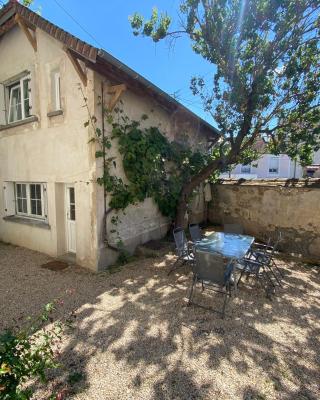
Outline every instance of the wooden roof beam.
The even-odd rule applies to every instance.
[[[37,51],[36,29],[35,26],[34,26],[21,17],[19,14],[16,14],[15,16],[15,20],[18,24],[19,26],[25,34],[28,40],[32,46],[35,52]],[[31,32],[32,30],[32,34]]]
[[[87,75],[86,73],[80,64],[80,63],[77,57],[71,52],[69,48],[65,47],[64,49],[73,66],[78,74],[82,82],[85,87],[87,86]]]
[[[111,112],[113,110],[121,95],[127,88],[125,84],[118,84],[120,85],[116,85],[109,87],[108,93],[112,95],[112,98],[111,96],[108,106],[108,110]]]

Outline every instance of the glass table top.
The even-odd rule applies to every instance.
[[[254,237],[246,235],[235,234],[231,233],[218,232],[214,232],[196,243],[195,245],[196,249],[207,252],[218,253],[224,257],[230,258],[234,258],[239,259],[245,256],[250,247],[254,241]]]

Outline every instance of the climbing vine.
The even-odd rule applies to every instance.
[[[158,126],[145,127],[143,123],[148,119],[148,115],[142,115],[140,121],[133,121],[123,114],[118,108],[115,112],[118,118],[108,114],[107,120],[111,127],[111,136],[101,139],[102,133],[100,129],[95,129],[96,135],[101,147],[96,153],[96,157],[104,157],[106,161],[103,176],[98,178],[98,183],[104,186],[106,191],[112,196],[108,206],[116,210],[123,210],[131,204],[140,202],[149,197],[153,198],[163,215],[174,218],[182,186],[192,175],[198,173],[208,162],[209,156],[198,151],[193,152],[189,147],[168,140]],[[114,157],[106,157],[115,139],[118,143],[118,149],[122,157],[122,163],[128,182],[126,183],[120,178],[111,174],[111,166],[115,161]]]

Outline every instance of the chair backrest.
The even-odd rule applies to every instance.
[[[194,242],[194,243],[200,240],[201,240],[202,236],[201,230],[199,226],[199,224],[189,224],[189,230],[192,242]]]
[[[188,248],[186,236],[184,231],[182,228],[178,227],[173,230],[173,233],[176,247],[176,251],[178,256],[181,256],[187,253],[188,252]]]
[[[235,223],[233,224],[224,224],[224,232],[227,233],[243,234],[244,233],[244,229],[242,225],[240,224]]]
[[[216,284],[223,286],[228,282],[233,271],[233,263],[231,262],[228,263],[226,259],[217,253],[212,253],[206,252],[196,249],[195,252],[195,258],[193,267],[193,271],[197,276],[198,280],[204,280]]]
[[[281,231],[278,231],[274,243],[272,247],[272,255],[274,255],[274,253],[278,250],[280,242],[283,241],[283,236]],[[270,241],[271,243],[271,239],[270,237]]]

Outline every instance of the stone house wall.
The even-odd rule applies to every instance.
[[[283,180],[267,181],[247,181],[240,183],[236,181],[223,181],[219,184],[213,186],[213,200],[210,204],[209,211],[209,220],[214,224],[233,223],[239,223],[243,225],[245,232],[252,235],[261,240],[274,236],[277,231],[281,231],[284,238],[281,248],[284,252],[299,254],[308,260],[319,262],[320,258],[320,179],[311,179],[310,180],[290,181]]]

